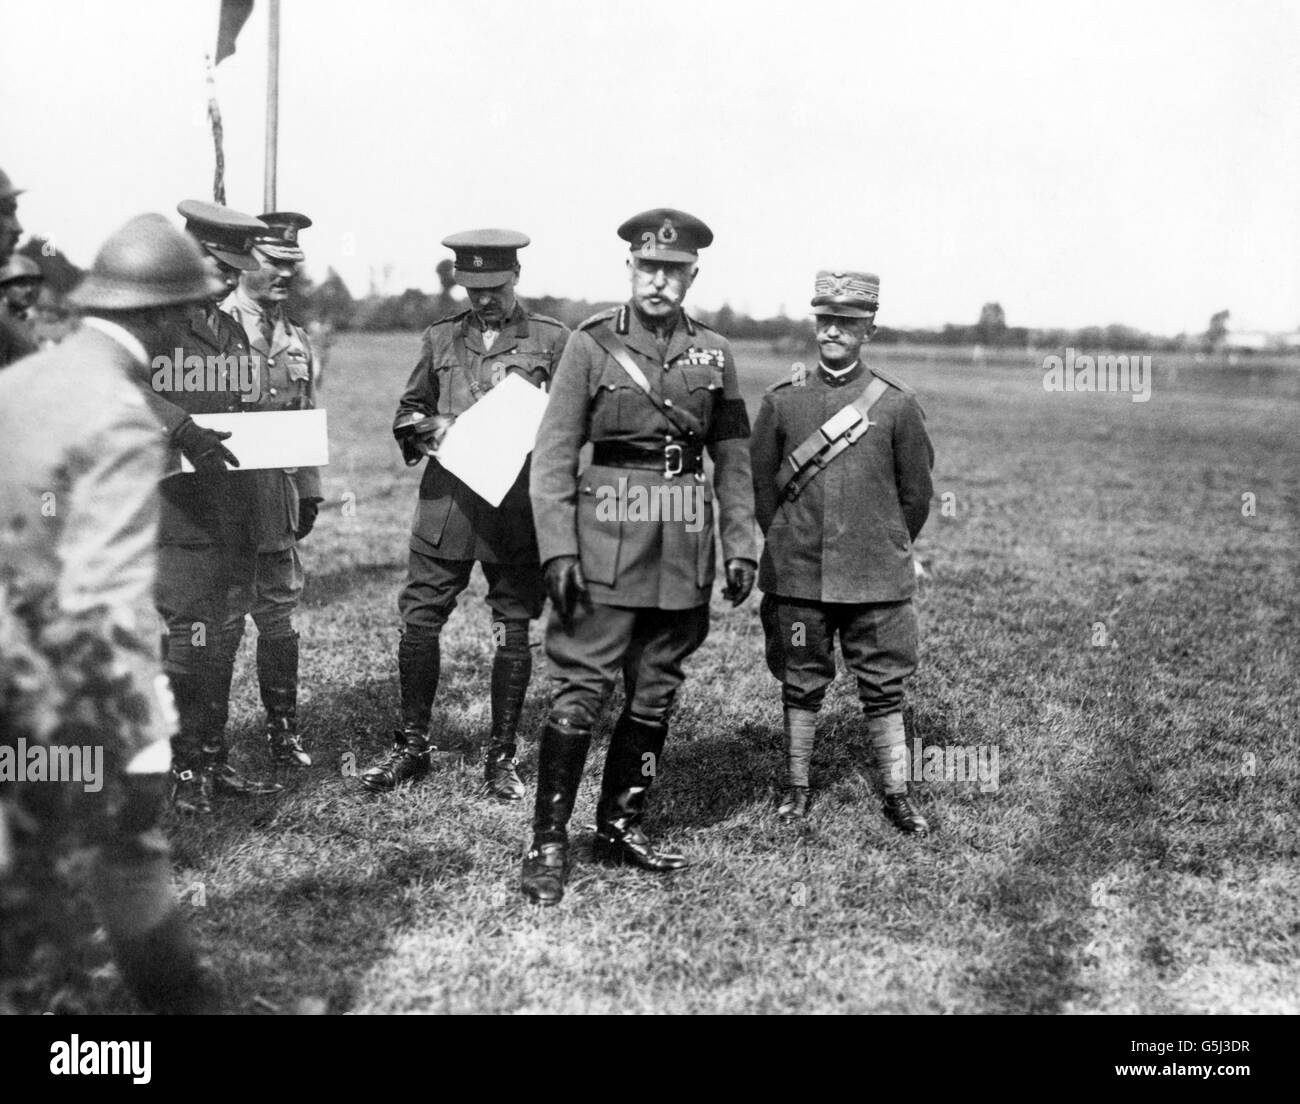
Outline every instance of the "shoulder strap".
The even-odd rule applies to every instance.
[[[648,380],[629,352],[626,346],[610,328],[607,322],[603,321],[586,329],[600,347],[609,355],[632,380],[657,410],[694,445],[702,442],[706,432],[702,424],[689,412],[674,406],[654,393]]]
[[[860,439],[872,424],[867,415],[874,404],[889,389],[889,384],[874,374],[864,391],[850,404],[842,408],[799,445],[790,455],[776,476],[777,504],[795,499],[820,471]]]

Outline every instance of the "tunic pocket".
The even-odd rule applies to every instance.
[[[579,555],[584,576],[588,581],[607,586],[613,586],[616,580],[620,546],[622,541],[622,531],[615,504],[604,501],[605,497],[597,494],[595,485],[586,476],[580,481],[577,521]]]

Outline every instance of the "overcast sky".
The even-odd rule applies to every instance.
[[[1283,329],[1300,327],[1300,11],[1295,2],[933,3],[535,0],[525,3],[424,0],[283,0],[278,207],[306,212],[316,224],[302,235],[313,277],[334,266],[359,295],[390,264],[389,291],[435,287],[441,236],[468,228],[503,225],[530,233],[520,292],[618,300],[628,289],[616,226],[641,208],[676,205],[702,217],[714,230],[691,301],[759,314],[805,314],[817,268],[873,269],[882,276],[882,323],[909,326],[976,320],[982,302],[999,300],[1011,325],[1129,324],[1158,332],[1203,331],[1213,310],[1231,308],[1235,325]],[[20,213],[28,231],[51,235],[75,262],[88,265],[101,239],[131,215],[211,196],[212,156],[203,55],[214,48],[218,0],[7,0],[0,25],[0,165],[24,188]],[[258,0],[234,55],[218,69],[231,206],[261,211],[267,0]]]

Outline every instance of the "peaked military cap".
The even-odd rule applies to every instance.
[[[298,243],[299,231],[312,226],[312,220],[303,214],[292,212],[268,212],[257,216],[266,225],[267,230],[255,235],[254,242],[256,249],[272,259],[300,262],[306,258]]]
[[[254,271],[260,266],[252,253],[255,234],[269,232],[267,224],[254,217],[214,203],[196,200],[186,200],[177,205],[177,210],[186,220],[185,229],[211,254],[224,264],[243,271]]]
[[[625,221],[618,229],[618,236],[630,244],[633,255],[673,263],[685,263],[698,261],[698,251],[713,242],[713,233],[703,221],[685,212],[670,208],[658,208],[639,213]]]
[[[821,270],[816,275],[814,293],[811,303],[815,314],[859,318],[872,318],[878,309],[879,289],[879,277],[871,273],[841,270]]]
[[[500,229],[482,229],[457,233],[442,239],[442,245],[455,251],[454,277],[461,286],[476,288],[498,286],[508,282],[518,264],[517,250],[529,245],[531,239],[526,235],[516,231]]]

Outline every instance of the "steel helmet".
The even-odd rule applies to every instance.
[[[15,254],[6,265],[0,268],[0,286],[19,281],[40,281],[44,279],[43,274],[37,264],[27,256],[20,254]]]
[[[150,213],[135,217],[109,237],[102,246],[87,277],[68,297],[70,302],[83,309],[128,310],[208,300],[224,292],[224,283],[209,272],[198,244],[189,236],[176,229],[163,215]]]
[[[0,199],[13,198],[23,193],[24,189],[15,188],[11,180],[2,168],[0,170]]]

